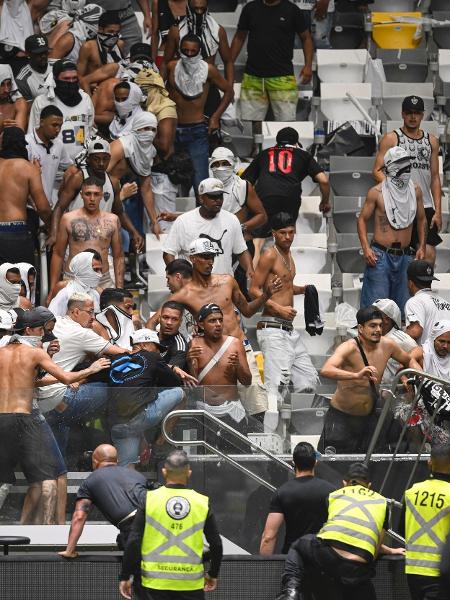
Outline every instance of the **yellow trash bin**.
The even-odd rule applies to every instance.
[[[372,18],[373,30],[372,35],[373,39],[378,46],[383,49],[413,49],[419,47],[423,37],[423,32],[419,29],[420,24],[412,22],[410,23],[401,21],[404,18],[421,18],[423,13],[417,12],[372,12]]]

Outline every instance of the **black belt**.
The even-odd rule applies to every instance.
[[[390,254],[396,256],[402,256],[404,255],[415,256],[416,252],[413,248],[409,247],[404,248],[388,247],[382,245],[376,242],[372,242],[371,246]]]
[[[268,328],[274,328],[283,330],[288,332],[292,332],[294,328],[290,325],[275,322],[267,321],[261,321],[257,323],[257,330],[260,330]]]

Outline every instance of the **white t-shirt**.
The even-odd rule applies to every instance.
[[[66,315],[65,317],[57,317],[53,333],[60,343],[60,351],[52,357],[53,361],[60,367],[66,371],[71,371],[85,358],[88,353],[99,354],[111,345],[110,343],[89,328],[84,328]],[[61,383],[57,383],[52,385],[37,388],[36,393],[40,408],[43,413],[50,411],[61,402],[66,391],[67,386]]]
[[[450,303],[436,294],[430,289],[422,289],[406,302],[405,307],[405,318],[407,326],[408,325],[417,321],[423,329],[422,335],[419,341],[421,346],[429,338],[432,329],[435,323],[441,320],[446,320],[450,319]]]
[[[238,255],[244,252],[247,248],[242,232],[240,223],[236,216],[222,209],[213,219],[204,219],[200,214],[200,207],[183,214],[176,219],[169,233],[163,246],[163,251],[176,257],[189,259],[188,249],[191,243],[198,238],[206,238],[216,245],[219,252],[215,258],[213,272],[216,273],[233,275],[232,262],[232,254]]]
[[[44,73],[37,72],[27,63],[19,72],[15,78],[17,86],[23,97],[30,103],[39,95],[46,93],[45,81],[52,71],[52,67],[49,63]]]
[[[70,166],[72,162],[61,139],[57,138],[52,142],[50,148],[47,148],[37,135],[36,130],[26,135],[28,157],[30,161],[34,160],[38,160],[41,166],[41,177],[44,191],[50,204],[52,203],[52,193],[57,175],[58,171],[63,172]]]
[[[385,337],[393,340],[399,345],[401,349],[408,353],[416,347],[417,347],[417,343],[413,338],[403,331],[392,328]],[[381,383],[386,385],[391,384],[396,374],[401,366],[397,361],[391,358],[388,362],[384,371]]]

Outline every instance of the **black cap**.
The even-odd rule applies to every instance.
[[[416,281],[423,283],[430,283],[434,280],[439,281],[434,275],[434,269],[432,264],[426,261],[422,260],[413,260],[409,265],[407,269],[407,275],[409,280]]]
[[[298,144],[299,140],[299,135],[296,129],[290,127],[286,127],[282,129],[277,133],[276,140],[277,144],[289,144],[294,145]]]
[[[50,51],[48,43],[47,37],[41,34],[36,34],[30,36],[26,38],[25,43],[25,51],[30,54],[37,54],[46,53]]]
[[[53,313],[45,307],[39,306],[31,310],[24,311],[24,313],[18,317],[15,328],[17,330],[23,330],[27,327],[35,328],[36,327],[42,327],[50,321],[55,320],[55,317]]]
[[[402,112],[408,111],[424,112],[425,108],[423,99],[415,95],[405,97],[402,103]]]
[[[209,303],[203,306],[202,306],[198,313],[197,320],[199,322],[204,321],[206,317],[215,312],[219,312],[223,314],[222,310],[219,305],[218,305],[214,303]]]
[[[55,81],[61,73],[65,71],[72,70],[77,70],[77,64],[70,60],[65,59],[61,59],[56,61],[53,65],[53,76]]]
[[[345,477],[345,480],[350,482],[353,481],[358,481],[366,483],[370,482],[369,474],[369,470],[367,466],[363,463],[352,463],[349,468]]]
[[[367,322],[374,319],[382,319],[382,314],[379,309],[372,306],[359,309],[356,314],[356,318],[358,325],[362,325]]]
[[[140,58],[145,58],[146,60],[151,61],[151,45],[144,43],[140,42],[132,45],[130,49],[130,59],[133,60]]]

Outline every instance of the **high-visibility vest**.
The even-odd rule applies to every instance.
[[[332,492],[329,496],[328,520],[316,536],[322,539],[339,541],[369,552],[374,558],[378,547],[386,515],[387,500],[376,492],[360,485],[350,485]]]
[[[209,498],[190,489],[169,488],[164,486],[156,490],[147,492],[146,503],[146,519],[141,548],[142,557],[141,566],[142,586],[150,588],[164,590],[185,591],[202,589],[204,585],[204,569],[202,560],[203,550],[203,531],[208,512]]]
[[[405,503],[406,573],[434,577],[439,576],[439,568],[442,546],[450,532],[450,483],[443,480],[431,478],[414,485],[405,492]]]

